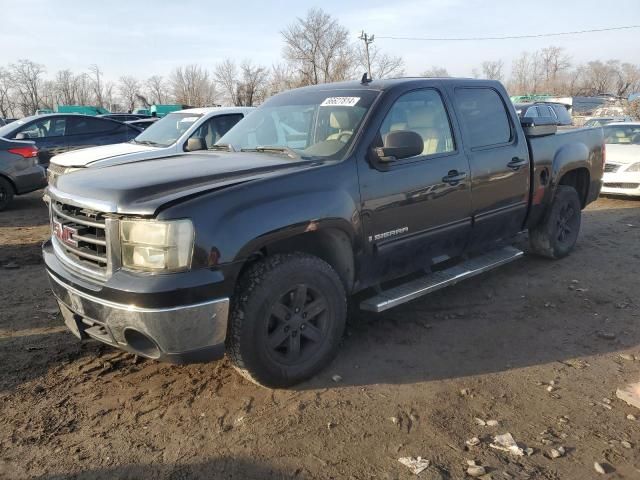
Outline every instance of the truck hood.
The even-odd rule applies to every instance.
[[[606,144],[606,159],[608,163],[627,164],[638,162],[640,162],[640,145],[610,144]]]
[[[106,159],[113,159],[115,162],[108,162],[111,164],[123,163],[127,161],[127,156],[131,154],[147,153],[152,154],[159,151],[160,149],[146,145],[142,145],[133,143],[121,143],[119,144],[105,145],[70,151],[53,157],[51,163],[65,167],[85,167],[95,162]]]
[[[158,208],[165,204],[185,197],[271,176],[279,175],[320,165],[324,162],[298,161],[281,155],[246,152],[221,152],[197,153],[190,153],[120,165],[107,168],[84,169],[60,176],[56,186],[49,186],[50,195],[65,203],[76,203],[99,211],[139,215],[154,215]]]

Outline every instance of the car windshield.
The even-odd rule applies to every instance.
[[[640,125],[610,125],[603,128],[605,143],[610,144],[621,144],[640,145]]]
[[[198,114],[183,112],[181,113],[175,112],[167,115],[150,126],[133,140],[134,143],[143,144],[156,147],[167,147],[175,143],[202,115]]]
[[[217,145],[228,145],[237,151],[255,150],[270,153],[279,152],[304,159],[328,159],[341,160],[345,156],[361,125],[365,115],[378,95],[378,91],[364,90],[314,90],[302,89],[277,95],[237,124],[218,141]]]

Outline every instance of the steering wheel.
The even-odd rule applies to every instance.
[[[351,131],[345,131],[338,134],[337,140],[342,142],[343,143],[347,143],[352,135],[354,133]],[[343,137],[345,137],[344,139],[343,141]]]

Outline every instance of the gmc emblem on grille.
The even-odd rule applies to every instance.
[[[78,233],[77,229],[67,226],[56,220],[53,220],[53,235],[57,238],[62,242],[70,246],[74,247],[78,247],[78,242],[74,239],[74,235]]]

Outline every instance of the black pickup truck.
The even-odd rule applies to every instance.
[[[92,338],[142,356],[171,362],[204,361],[228,355],[240,373],[259,384],[276,388],[297,383],[317,373],[335,354],[345,325],[348,299],[359,291],[361,309],[379,312],[518,258],[524,253],[512,245],[520,233],[528,231],[532,252],[557,259],[570,253],[578,237],[582,209],[600,194],[605,148],[600,129],[560,132],[544,118],[519,119],[502,85],[494,81],[455,79],[398,79],[317,85],[277,94],[228,132],[211,151],[189,153],[142,162],[66,174],[48,192],[53,237],[42,247],[47,270],[67,326],[80,338]]]

